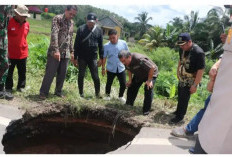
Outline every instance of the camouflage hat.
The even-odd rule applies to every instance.
[[[15,12],[21,16],[25,16],[30,17],[30,14],[28,14],[28,8],[24,5],[18,5],[16,9],[14,9]]]

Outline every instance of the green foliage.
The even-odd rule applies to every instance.
[[[150,28],[149,29],[146,33],[147,34],[144,34],[142,38],[144,38],[139,41],[140,44],[145,45],[145,47],[151,50],[154,48],[161,46],[163,46],[166,44],[163,41],[163,34],[164,30],[162,28],[158,26],[155,26]]]
[[[43,35],[42,37],[34,36],[29,38],[28,43],[29,41],[29,54],[28,63],[33,69],[34,73],[35,72],[41,69],[45,69],[45,67],[47,59],[47,51],[49,44],[49,38]]]
[[[149,20],[152,20],[152,17],[148,17],[148,13],[147,12],[143,12],[139,14],[138,15],[136,18],[135,16],[135,20],[139,21],[138,22],[138,27],[140,34],[140,39],[142,36],[147,30],[149,26],[148,23]]]
[[[73,66],[70,62],[67,70],[66,79],[66,81],[70,83],[72,82],[76,82],[77,80],[78,70],[79,69],[74,66],[74,64]]]
[[[152,60],[156,63],[159,68],[160,72],[161,70],[164,71],[172,71],[173,67],[177,67],[178,60],[179,58],[179,54],[173,50],[167,47],[160,47],[155,50],[152,50],[154,51],[148,53],[148,54]]]
[[[178,81],[176,74],[176,70],[174,68],[173,71],[169,72],[170,71],[164,71],[160,72],[156,81],[155,86],[155,90],[157,94],[165,97],[172,98],[173,98],[177,95],[177,91]]]
[[[43,19],[51,19],[57,14],[51,13],[49,13],[43,12],[41,15]]]
[[[209,72],[214,63],[216,63],[216,61],[212,60],[211,59],[206,57],[205,62],[205,73],[207,76]]]

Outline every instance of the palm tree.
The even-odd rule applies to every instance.
[[[139,43],[145,45],[145,47],[151,50],[151,49],[156,48],[160,46],[166,46],[167,44],[163,42],[163,38],[164,32],[162,28],[158,26],[154,26],[154,27],[149,28],[149,30],[144,34],[142,38],[144,39],[139,40]]]
[[[144,33],[148,30],[148,21],[153,19],[151,18],[153,17],[148,17],[148,13],[147,12],[143,12],[139,14],[138,13],[138,17],[134,17],[136,18],[134,19],[139,21],[138,28],[140,32],[140,39]]]
[[[207,17],[205,21],[204,21],[207,27],[208,33],[208,40],[210,44],[210,48],[208,52],[206,52],[206,54],[210,54],[211,58],[213,58],[217,57],[223,52],[222,48],[222,44],[220,39],[220,35],[221,33],[225,33],[225,29],[228,25],[227,20],[228,22],[229,18],[226,14],[226,12],[224,12],[222,8],[218,7],[214,7],[213,9],[209,10],[208,14],[207,12]]]
[[[190,16],[189,15],[185,15],[184,17],[185,23],[184,25],[185,31],[190,33],[190,35],[193,30],[194,32],[194,29],[196,26],[199,20],[198,13],[198,12],[191,11]]]
[[[174,17],[176,18],[172,18],[174,19],[168,23],[171,23],[174,28],[176,28],[179,33],[183,32],[183,20],[181,18],[177,17]]]

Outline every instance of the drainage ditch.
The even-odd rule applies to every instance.
[[[59,112],[52,111],[45,114],[41,114],[30,116],[29,117],[27,112],[22,118],[13,122],[7,127],[5,135],[3,136],[2,143],[6,154],[104,154],[115,150],[133,140],[142,127],[132,120],[130,118],[126,112],[121,112],[110,109],[83,109],[78,112],[66,106],[62,108]]]

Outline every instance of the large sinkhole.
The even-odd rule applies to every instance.
[[[131,120],[126,112],[120,112],[110,109],[83,109],[77,112],[75,109],[69,107],[65,107],[58,112],[51,111],[51,112],[40,114],[33,116],[24,115],[22,119],[17,120],[13,122],[6,128],[6,132],[2,139],[2,143],[6,154],[104,154],[115,150],[131,141],[142,127]]]

